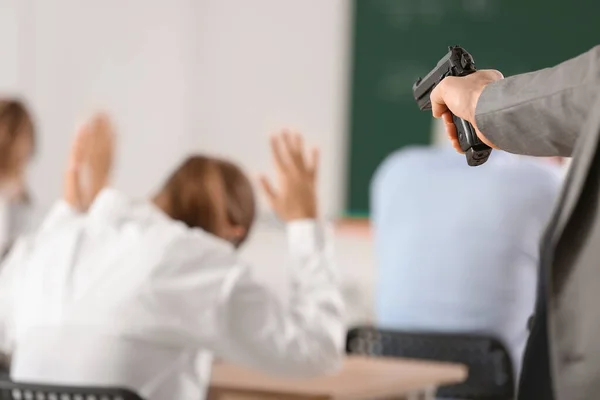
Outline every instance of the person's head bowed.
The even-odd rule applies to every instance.
[[[195,155],[186,159],[169,177],[158,195],[157,200],[163,209],[171,218],[181,221],[191,228],[199,228],[229,241],[238,247],[245,241],[255,219],[256,205],[255,196],[251,182],[241,169],[233,163],[226,160],[204,155]]]

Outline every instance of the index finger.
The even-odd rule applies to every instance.
[[[288,131],[284,131],[282,137],[282,141],[284,145],[288,158],[290,161],[292,166],[300,170],[304,168],[303,150],[303,140],[300,134],[296,133],[292,133]]]
[[[319,163],[319,156],[320,152],[318,148],[317,147],[313,147],[311,151],[310,162],[309,160],[308,170],[313,179],[315,179],[317,174]]]
[[[288,168],[287,162],[284,159],[281,147],[281,137],[278,135],[272,135],[270,139],[271,152],[276,169],[280,171],[286,171]]]
[[[444,99],[445,93],[445,87],[446,87],[445,83],[448,78],[443,79],[432,91],[430,96],[430,100],[432,108],[432,113],[435,118],[440,118],[448,109]]]
[[[105,146],[111,147],[113,142],[115,133],[115,129],[113,123],[108,114],[102,112],[96,114],[91,118],[90,125],[90,129],[95,137],[95,141],[96,140],[102,141]]]

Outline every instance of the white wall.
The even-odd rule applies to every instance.
[[[238,161],[253,174],[270,169],[267,135],[281,127],[292,127],[305,133],[309,141],[322,148],[321,190],[324,213],[328,216],[338,216],[343,208],[346,143],[345,134],[350,0],[251,0],[113,0],[93,1],[67,0],[0,0],[0,49],[4,61],[0,70],[0,91],[6,86],[26,93],[38,115],[41,129],[41,151],[31,176],[32,188],[42,210],[59,194],[62,168],[75,125],[94,109],[103,108],[112,112],[119,126],[120,138],[116,185],[134,195],[146,195],[187,152],[200,151],[222,154]]]
[[[24,11],[29,0],[0,0],[0,53],[2,61],[0,63],[0,93],[5,94],[22,93],[24,89],[22,79],[23,75],[21,71],[22,63],[22,44],[25,38],[24,32],[28,25],[24,17]]]
[[[203,0],[201,4],[197,28],[200,51],[196,52],[195,91],[197,96],[195,149],[220,153],[238,160],[253,173],[268,170],[271,164],[267,141],[268,134],[285,126],[304,132],[308,141],[318,144],[322,151],[322,171],[320,176],[323,210],[327,216],[338,216],[343,209],[346,155],[346,106],[349,66],[348,51],[351,0]]]
[[[38,0],[33,3],[30,17],[34,22],[31,61],[35,66],[31,78],[36,83],[29,94],[39,118],[41,130],[41,153],[37,160],[31,182],[39,204],[44,208],[60,193],[62,173],[70,140],[76,125],[94,109],[106,109],[113,114],[119,129],[119,148],[115,180],[115,185],[136,196],[146,195],[181,158],[188,148],[193,114],[193,102],[190,84],[193,69],[191,36],[195,35],[190,25],[188,1],[146,0],[106,0],[93,2],[74,0]]]

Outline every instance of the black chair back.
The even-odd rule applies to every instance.
[[[503,344],[493,338],[469,335],[403,332],[365,327],[350,330],[347,336],[346,350],[350,354],[409,358],[434,361],[451,362],[463,364],[468,367],[468,379],[460,384],[444,386],[440,387],[436,395],[438,399],[493,400],[514,400],[515,389],[512,363],[509,355]]]
[[[75,387],[51,385],[34,384],[13,382],[9,380],[0,380],[0,400],[143,400],[141,397],[129,390],[116,388],[88,387]]]

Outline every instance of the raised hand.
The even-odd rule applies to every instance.
[[[114,128],[108,116],[102,113],[97,113],[90,120],[81,127],[76,136],[72,146],[69,162],[65,178],[64,199],[73,207],[84,212],[90,206],[99,192],[108,185],[112,169],[114,153]]]
[[[84,203],[83,199],[81,179],[81,171],[84,157],[83,146],[84,135],[86,131],[83,128],[77,132],[71,147],[67,168],[65,173],[63,193],[63,199],[73,208],[79,211],[85,211]]]
[[[317,219],[317,203],[316,184],[318,168],[318,150],[314,147],[309,158],[306,155],[302,135],[284,130],[271,138],[271,148],[276,174],[276,187],[266,176],[262,176],[260,181],[271,206],[280,219],[287,222],[303,219]]]
[[[89,130],[86,136],[84,151],[85,161],[88,170],[89,188],[89,193],[92,199],[106,186],[108,185],[113,166],[114,152],[114,127],[108,115],[103,113],[98,113],[91,118],[89,125]]]

